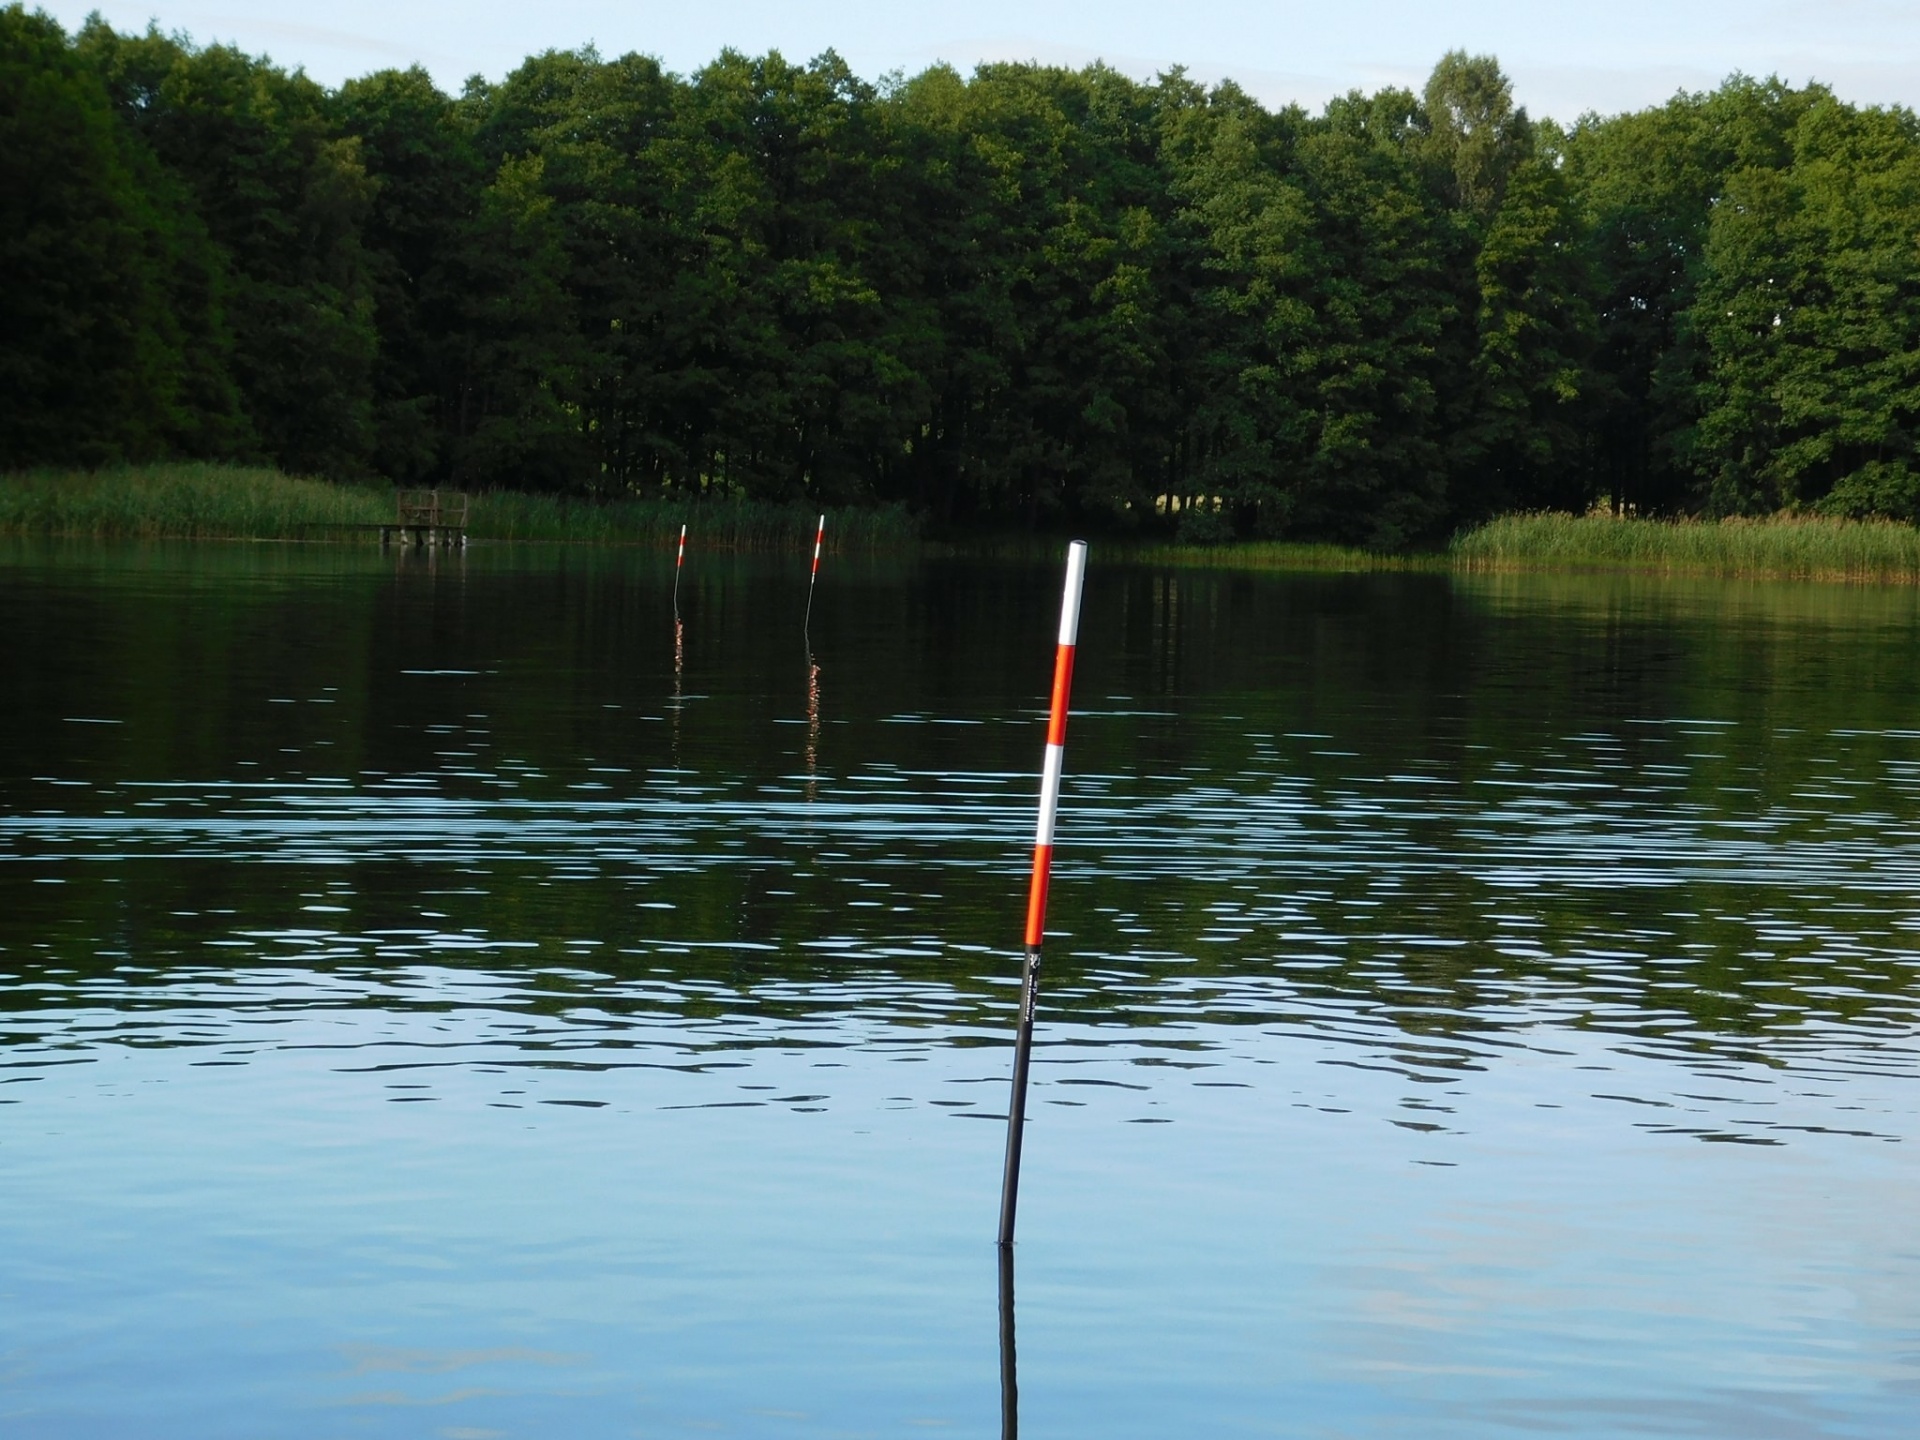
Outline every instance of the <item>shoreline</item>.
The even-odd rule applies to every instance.
[[[1920,585],[1920,529],[1903,523],[1786,515],[1752,519],[1662,520],[1542,513],[1498,517],[1458,533],[1443,549],[1384,554],[1330,543],[1273,540],[1189,545],[1159,538],[1093,537],[1109,553],[1132,563],[1188,569],[1319,572],[1634,574],[1652,577]],[[179,463],[97,471],[42,471],[0,476],[0,536],[12,539],[199,541],[328,545],[375,543],[367,533],[328,528],[378,525],[394,518],[394,490],[287,476],[270,468]],[[818,508],[814,502],[765,502],[722,497],[596,501],[514,492],[474,494],[469,540],[477,545],[546,544],[597,547],[670,547],[687,520],[703,550],[738,552],[796,550],[810,546]],[[892,552],[1007,559],[1054,551],[1052,537],[994,535],[927,537],[903,506],[829,509],[828,544],[833,551]]]

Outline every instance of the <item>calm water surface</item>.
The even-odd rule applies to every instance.
[[[804,559],[691,558],[675,632],[669,555],[489,550],[433,560],[347,548],[13,546],[0,550],[0,1425],[7,1436],[996,1436],[1002,1428],[994,1229],[1026,856],[1058,587],[1057,566],[829,561],[804,649]],[[1920,601],[1910,590],[1423,576],[1246,576],[1103,567],[1096,549],[1083,622],[1018,1246],[1019,1417],[1030,1437],[1902,1436],[1920,1433]]]

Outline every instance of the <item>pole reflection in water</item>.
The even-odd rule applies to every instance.
[[[816,797],[818,755],[821,723],[820,708],[820,668],[809,651],[808,657],[807,734],[805,760],[807,773],[806,794],[809,802]]]
[[[1011,1245],[998,1245],[1000,1374],[1001,1393],[1002,1440],[1018,1440],[1018,1398],[1015,1332],[1015,1247]]]
[[[674,628],[674,656],[672,701],[670,707],[672,716],[671,729],[671,750],[673,766],[678,770],[680,763],[680,733],[683,704],[684,654],[684,623],[676,617]]]

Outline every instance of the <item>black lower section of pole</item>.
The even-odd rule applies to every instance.
[[[1008,1120],[1007,1142],[998,1243],[1006,1247],[1013,1243],[1014,1236],[1030,1056],[1041,965],[1041,949],[1031,945],[1026,951],[1016,1038],[1014,1064]]]
[[[1017,1367],[1015,1338],[1014,1246],[1001,1244],[998,1248],[999,1266],[999,1317],[1001,1392],[1002,1440],[1018,1440],[1018,1419]]]

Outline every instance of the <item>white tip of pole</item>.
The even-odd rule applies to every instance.
[[[1067,559],[1067,568],[1058,643],[1070,647],[1077,643],[1077,630],[1088,548],[1085,542],[1077,540],[1070,542]]]

